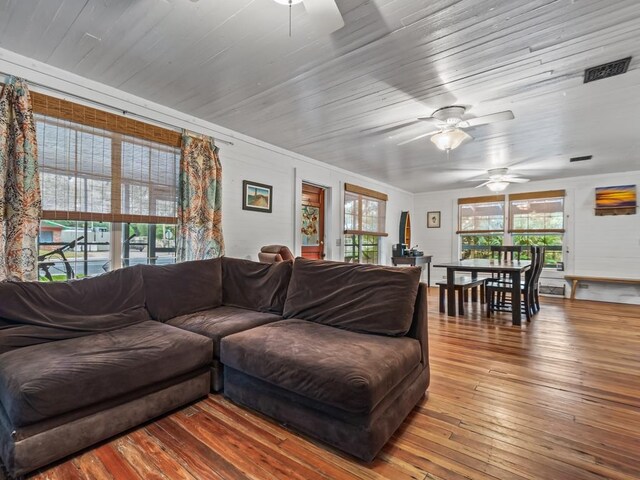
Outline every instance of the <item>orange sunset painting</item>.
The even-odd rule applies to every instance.
[[[636,207],[636,185],[624,185],[622,186],[602,187],[596,188],[596,208],[615,208]]]

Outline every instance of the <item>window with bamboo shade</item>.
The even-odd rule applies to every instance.
[[[119,222],[175,223],[177,199],[176,189],[180,153],[179,148],[144,139],[37,113],[35,119],[38,139],[43,208],[43,217],[52,220],[73,220]]]
[[[491,246],[502,245],[504,241],[505,219],[505,195],[492,195],[483,197],[463,198],[458,200],[458,234],[460,234],[460,259],[491,258]]]
[[[509,195],[509,230],[513,245],[520,245],[526,248],[524,258],[528,258],[529,246],[545,246],[545,263],[546,267],[564,268],[563,246],[565,229],[564,203],[565,195],[565,190],[551,190],[553,191],[529,192]]]
[[[115,268],[143,263],[154,264],[174,263],[177,214],[177,189],[181,139],[181,132],[171,130],[39,93],[31,93],[37,135],[43,212],[39,235],[39,271],[41,280],[57,281],[99,274]],[[68,248],[73,240],[74,244],[67,253],[67,264],[47,255],[59,247]]]
[[[545,263],[546,267],[564,268],[563,242],[565,229],[564,220],[564,190],[555,190],[551,191],[531,192],[509,194],[508,199],[503,195],[493,195],[458,199],[458,231],[460,243],[460,259],[491,258],[491,246],[505,245],[524,246],[520,259],[529,260],[530,246],[545,246]]]
[[[386,194],[347,183],[345,187],[344,207],[345,223],[345,240],[344,244],[345,250],[345,261],[356,263],[379,263],[379,238],[388,235],[385,231],[386,219],[386,202],[388,198]]]

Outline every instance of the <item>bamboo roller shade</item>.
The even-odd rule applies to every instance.
[[[529,200],[547,198],[553,198],[564,197],[566,193],[565,190],[549,190],[551,191],[530,192],[509,194],[509,201],[522,200]],[[506,195],[488,195],[490,196],[471,197],[458,199],[458,205],[466,204],[500,202],[505,201]]]
[[[462,198],[458,199],[458,205],[467,204],[481,203],[502,202],[505,200],[505,195],[488,195],[490,196],[485,196]]]
[[[349,235],[367,235],[372,236],[387,237],[388,233],[384,232],[380,232],[361,230],[344,230],[344,234]]]
[[[182,142],[182,136],[180,132],[156,126],[127,117],[85,106],[37,92],[31,92],[32,108],[34,113],[50,116],[101,129],[132,136],[174,147],[180,147]]]
[[[528,200],[548,198],[556,198],[565,196],[565,190],[552,190],[548,191],[532,192],[509,194],[509,201],[524,200]]]
[[[379,192],[363,187],[348,183],[345,183],[345,191],[366,196],[377,199],[385,201],[389,200],[388,199],[388,195],[384,193]]]

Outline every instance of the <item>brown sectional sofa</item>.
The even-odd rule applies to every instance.
[[[237,403],[250,407],[366,461],[371,461],[424,394],[429,382],[426,297],[427,286],[419,283],[420,268],[393,268],[296,259],[283,313],[285,319],[224,338],[222,342],[221,358],[225,368],[225,395]]]
[[[426,320],[426,286],[419,283],[419,270],[354,265],[303,260],[268,264],[227,258],[163,266],[137,266],[88,279],[57,284],[0,282],[0,458],[11,475],[24,474],[203,396],[224,387],[225,396],[366,460],[371,460],[426,391],[429,380]]]
[[[165,266],[143,266],[143,274],[147,296],[147,306],[153,318],[179,328],[212,338],[211,387],[214,393],[223,389],[223,372],[219,357],[221,339],[227,336],[282,319],[282,314],[292,271],[292,262],[282,262],[275,264],[264,264],[246,260],[225,257],[219,259]],[[172,308],[167,308],[166,298],[172,298]],[[181,282],[174,282],[171,278],[181,278]],[[194,298],[199,299],[194,307]]]
[[[210,386],[211,339],[151,320],[145,306],[142,271],[131,267],[89,279],[57,284],[0,282],[0,458],[11,475],[21,475],[123,431],[207,394]]]

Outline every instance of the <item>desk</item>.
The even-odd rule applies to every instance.
[[[473,278],[477,278],[478,272],[494,274],[501,273],[510,275],[512,283],[512,322],[515,327],[521,325],[521,282],[523,273],[531,268],[531,261],[523,261],[501,262],[497,260],[481,259],[474,259],[434,265],[435,268],[447,268],[447,314],[450,316],[456,316],[455,293],[455,273],[460,271],[465,272],[471,272]]]
[[[430,286],[430,267],[432,259],[432,255],[425,255],[421,256],[392,256],[392,262],[393,266],[404,265],[418,266],[427,265],[427,285]]]

